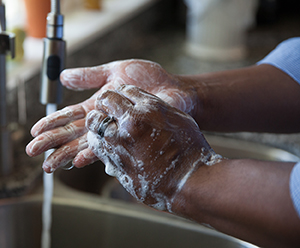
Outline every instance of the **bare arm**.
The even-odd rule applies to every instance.
[[[270,65],[263,64],[263,65],[248,67],[240,69],[199,75],[191,76],[184,76],[186,81],[190,80],[197,88],[197,94],[200,101],[197,110],[192,114],[197,121],[201,129],[205,130],[227,132],[248,131],[282,133],[287,133],[300,132],[300,85],[289,76],[280,70]]]
[[[289,176],[294,163],[267,162],[252,160],[223,160],[223,161],[210,167],[206,166],[200,167],[189,179],[176,199],[172,210],[176,213],[187,218],[193,219],[199,223],[207,223],[217,230],[264,247],[299,247],[300,241],[300,221],[294,208],[290,197],[289,184]]]
[[[103,93],[97,101],[96,110],[89,113],[87,122],[89,147],[106,166],[107,173],[116,177],[120,182],[138,201],[161,210],[167,210],[200,223],[205,223],[222,232],[264,247],[299,247],[300,241],[300,220],[295,211],[290,197],[289,184],[290,173],[294,163],[268,162],[253,160],[228,160],[214,153],[200,132],[196,124],[189,116],[166,104],[159,99],[135,87],[125,86],[119,90]],[[99,125],[110,116],[115,117],[104,131],[99,133]]]

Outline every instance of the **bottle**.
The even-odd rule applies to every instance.
[[[96,10],[100,10],[102,7],[101,0],[84,0],[84,7],[87,9]]]

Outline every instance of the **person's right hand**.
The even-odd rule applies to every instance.
[[[107,90],[96,99],[95,109],[88,114],[86,125],[89,130],[88,137],[89,148],[104,163],[106,173],[117,178],[126,190],[139,201],[157,209],[171,211],[175,199],[176,203],[181,199],[178,194],[191,175],[201,167],[215,164],[221,161],[222,157],[213,151],[202,134],[195,120],[189,115],[167,104],[157,97],[134,86],[124,85],[113,91]]]
[[[141,60],[127,60],[125,61],[119,61],[95,67],[87,68],[69,69],[62,72],[61,77],[61,81],[64,86],[73,90],[81,90],[95,88],[100,88],[92,97],[83,102],[73,106],[69,106],[46,117],[37,122],[32,128],[31,133],[34,138],[27,146],[26,151],[29,156],[36,156],[52,148],[58,148],[44,162],[43,168],[49,168],[45,171],[50,172],[72,161],[74,166],[81,167],[90,164],[98,159],[88,148],[86,134],[85,120],[87,113],[94,109],[95,100],[101,93],[108,89],[114,90],[121,85],[134,85],[159,97],[166,102],[182,111],[190,114],[198,107],[196,92],[192,84],[184,82],[183,77],[173,75],[168,73],[159,65],[153,62]]]

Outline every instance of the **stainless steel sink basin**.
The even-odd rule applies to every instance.
[[[94,164],[81,169],[73,169],[70,171],[60,171],[57,173],[59,181],[73,189],[100,195],[104,197],[119,199],[127,201],[135,201],[119,184],[115,179],[106,175],[104,171],[104,166],[100,161]],[[216,152],[227,158],[247,158],[263,160],[280,161],[299,161],[299,158],[292,154],[283,150],[270,147],[261,144],[224,137],[213,135],[205,135],[208,141]]]
[[[137,247],[150,248],[170,247],[174,248],[181,247],[197,248],[214,247],[256,247],[249,244],[175,216],[150,209],[138,204],[132,203],[133,199],[113,178],[105,174],[103,165],[99,162],[81,169],[73,169],[69,171],[60,171],[56,173],[55,196],[53,204],[52,248],[100,247],[104,248],[125,247]],[[42,202],[39,196],[30,199],[9,201],[5,200],[0,200],[0,248],[33,248],[40,247],[41,227],[41,210]],[[224,137],[206,135],[207,139],[217,153],[230,158],[249,158],[267,160],[299,161],[299,158],[288,152],[258,144]]]
[[[146,211],[137,211],[134,207],[130,208],[101,201],[95,202],[59,198],[55,198],[53,202],[52,243],[52,248],[75,248],[79,247],[92,248],[127,248],[135,248],[139,247],[148,248],[163,248],[170,247],[174,248],[199,247],[203,248],[222,247],[232,248],[243,247],[255,247],[251,245],[214,231],[167,214],[159,213],[153,214]],[[0,204],[0,248],[40,248],[41,226],[41,200],[37,199],[31,199]]]
[[[213,135],[204,135],[212,147],[216,152],[216,153],[220,154],[225,157],[230,158],[245,158],[262,160],[277,161],[299,161],[299,157],[296,156],[286,151],[254,142],[239,140],[232,138]]]

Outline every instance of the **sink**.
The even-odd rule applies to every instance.
[[[176,247],[202,248],[209,247],[257,247],[250,244],[176,216],[151,209],[141,204],[136,204],[135,200],[125,191],[115,179],[106,175],[104,171],[104,166],[101,162],[97,162],[92,165],[81,169],[63,170],[57,171],[55,179],[55,189],[53,202],[52,247],[59,248],[94,247],[109,248],[120,247],[125,248],[141,247],[145,248]],[[40,241],[42,224],[41,219],[42,196],[37,194],[18,199],[0,200],[0,248],[31,248],[40,247]],[[299,161],[299,158],[288,152],[278,149],[255,143],[224,137],[205,134],[206,138],[217,153],[229,158],[247,158],[278,161]]]
[[[252,245],[238,240],[228,236],[171,215],[166,213],[141,211],[137,210],[133,207],[129,208],[124,206],[99,200],[96,202],[91,201],[61,198],[53,198],[53,204],[52,237],[52,248],[78,248],[76,247],[94,248],[98,247],[105,248],[130,248],[141,247],[145,248],[150,247],[160,248],[171,247],[175,248],[196,247],[206,248],[217,247],[235,248],[242,247],[256,247]],[[41,214],[42,200],[38,198],[31,198],[33,199],[19,200],[5,202],[0,205],[0,248],[36,248],[40,247],[41,227]]]
[[[132,198],[115,179],[105,174],[104,170],[104,166],[101,162],[97,162],[92,165],[79,169],[75,168],[69,171],[64,171],[62,170],[58,171],[57,176],[59,181],[69,187],[76,190],[88,193],[96,194],[103,197],[135,202],[135,199]],[[286,151],[257,143],[247,141],[239,140],[232,138],[214,135],[206,134],[205,137],[216,152],[224,157],[231,158],[245,158],[274,161],[299,161],[298,157]]]
[[[284,150],[268,146],[255,142],[247,141],[223,136],[211,135],[205,135],[205,136],[209,143],[216,152],[216,153],[220,154],[225,157],[233,159],[245,158],[262,160],[271,161],[278,161],[295,162],[300,160],[298,157],[291,153]]]
[[[124,248],[129,247],[157,248],[164,247],[187,247],[191,248],[220,247],[257,247],[250,244],[176,216],[154,210],[136,202],[122,187],[115,179],[105,174],[102,162],[97,162],[92,165],[79,169],[75,168],[69,171],[60,170],[55,173],[55,186],[53,204],[52,234],[52,248],[59,248],[94,247],[109,248],[120,247]],[[33,194],[20,199],[0,200],[0,248],[31,248],[40,247],[42,223],[41,218],[42,198],[41,194]],[[227,158],[247,158],[278,161],[297,161],[300,159],[289,152],[259,144],[226,137],[211,135],[205,135],[207,139],[216,152]]]

